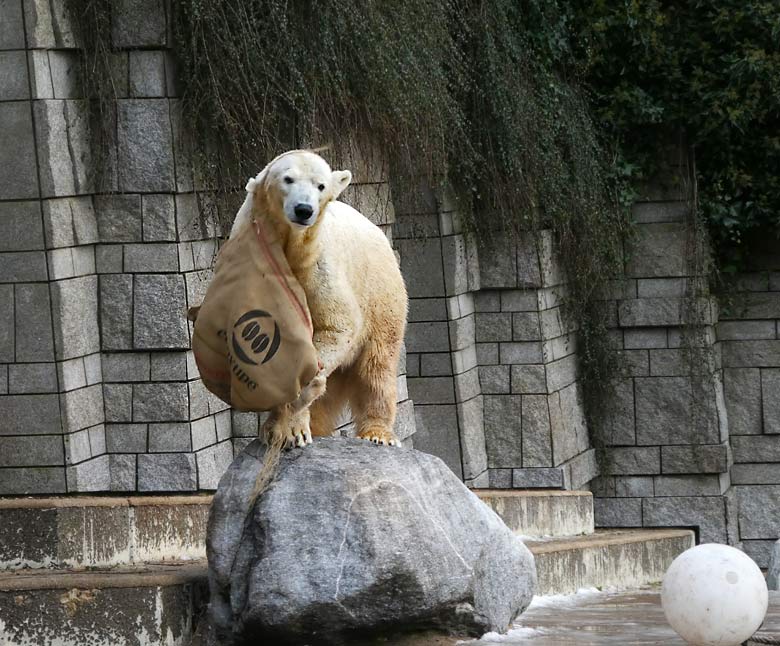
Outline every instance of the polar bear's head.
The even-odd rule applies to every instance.
[[[267,165],[256,178],[249,181],[246,188],[249,193],[253,193],[257,204],[261,211],[273,217],[284,218],[292,226],[293,230],[302,231],[316,224],[322,211],[329,201],[337,198],[350,183],[352,176],[350,171],[333,171],[324,159],[315,153],[303,150],[295,150],[280,155]]]

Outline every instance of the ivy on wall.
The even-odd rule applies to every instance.
[[[750,253],[749,237],[758,230],[780,238],[780,6],[776,0],[623,0],[617,1],[571,2],[568,24],[581,76],[591,92],[593,112],[601,130],[616,139],[635,174],[650,168],[659,126],[684,133],[695,156],[700,207],[715,245],[722,272],[742,270]]]

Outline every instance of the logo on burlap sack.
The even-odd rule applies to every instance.
[[[239,361],[254,366],[265,364],[273,358],[278,351],[281,341],[279,326],[274,320],[270,313],[263,310],[251,310],[240,317],[234,325],[230,341],[232,353]]]

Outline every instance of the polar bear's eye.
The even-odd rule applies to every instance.
[[[324,191],[325,187],[325,185],[324,184],[320,184],[318,185],[318,189],[320,192]]]
[[[294,183],[294,179],[288,176],[286,176],[284,177],[284,181],[286,184],[290,184]]]

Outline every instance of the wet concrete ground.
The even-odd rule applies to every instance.
[[[660,601],[659,589],[650,589],[638,591],[613,593],[588,593],[564,597],[537,597],[532,605],[521,617],[513,629],[506,635],[486,635],[480,641],[458,642],[462,646],[499,646],[516,645],[553,646],[584,646],[588,645],[609,646],[687,646],[666,623]],[[776,637],[780,645],[780,593],[770,593],[770,606],[766,621],[757,635],[766,638]]]

